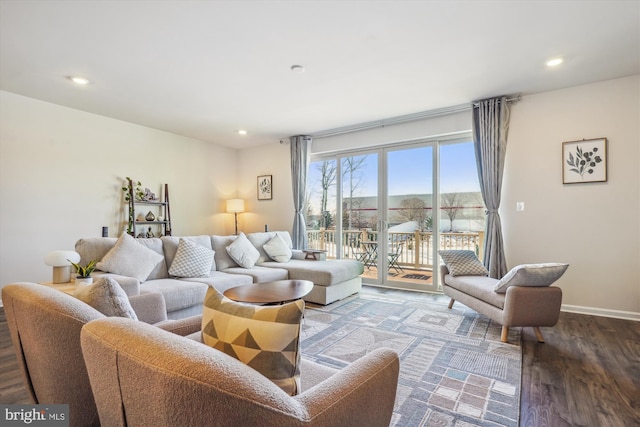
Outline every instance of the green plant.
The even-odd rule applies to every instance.
[[[142,185],[140,181],[137,181],[133,190],[133,194],[136,200],[140,201],[143,200],[145,194],[141,187]],[[122,191],[125,193],[125,201],[130,201],[131,193],[133,182],[130,177],[126,177],[127,185],[122,187]]]
[[[72,262],[71,261],[67,259],[73,266],[77,271],[79,277],[85,278],[90,277],[90,275],[96,268],[96,263],[97,265],[98,260],[93,260],[88,263],[85,267],[83,267],[76,263]]]

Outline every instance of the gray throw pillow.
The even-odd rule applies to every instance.
[[[137,316],[130,303],[128,297],[125,292],[113,278],[107,276],[99,278],[92,284],[87,285],[83,284],[79,284],[74,291],[74,296],[80,300],[94,308],[106,316],[112,317],[113,316],[130,318],[138,321]]]
[[[474,276],[488,276],[489,272],[479,260],[474,251],[468,250],[443,250],[438,252],[452,276],[463,276],[467,275]]]
[[[225,248],[230,257],[240,266],[246,268],[253,268],[260,256],[259,252],[251,243],[243,233],[239,233],[241,234],[230,244]]]
[[[193,277],[208,277],[214,260],[214,251],[189,240],[180,237],[176,254],[168,271],[170,275],[178,277],[184,277],[188,278]]]
[[[501,279],[496,284],[494,291],[498,293],[505,293],[508,287],[513,286],[545,287],[551,285],[563,275],[569,265],[565,263],[543,263],[539,264],[525,264],[516,266],[512,269]]]
[[[277,262],[283,263],[287,262],[291,259],[292,255],[292,251],[288,245],[282,237],[277,233],[276,236],[271,239],[263,245],[263,249],[270,258]]]
[[[140,282],[144,282],[157,265],[164,260],[163,256],[148,248],[141,244],[134,238],[127,233],[123,233],[114,246],[102,259],[97,265],[97,268],[102,271],[137,278]]]

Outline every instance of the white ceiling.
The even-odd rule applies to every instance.
[[[0,0],[0,89],[102,115],[236,148],[274,142],[291,135],[306,134],[349,125],[458,105],[477,99],[506,94],[529,94],[640,73],[640,0],[575,1],[403,1],[221,1],[116,1]],[[92,80],[87,87],[78,87],[64,77],[77,74]],[[544,61],[560,54],[566,62],[556,69],[546,69]],[[294,64],[304,65],[306,72],[298,74],[289,69]],[[237,135],[237,129],[247,129],[247,136]]]

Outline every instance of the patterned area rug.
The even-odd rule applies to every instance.
[[[391,426],[518,426],[522,356],[519,327],[509,331],[509,344],[500,342],[501,326],[456,302],[452,310],[447,309],[448,298],[441,295],[378,289],[365,287],[361,293],[326,306],[307,304],[302,333],[302,352],[305,357],[331,367],[342,368],[375,348],[388,347],[395,349],[400,355],[401,363],[399,383]]]

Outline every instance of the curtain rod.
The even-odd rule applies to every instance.
[[[479,105],[480,100],[467,104],[463,104],[431,110],[379,120],[340,127],[311,133],[312,138],[317,139],[377,128],[382,128],[386,126],[404,123],[461,112],[468,111],[473,107]],[[520,100],[522,96],[519,95],[507,98],[507,102],[516,102]],[[281,139],[280,142],[281,144],[289,140]]]

